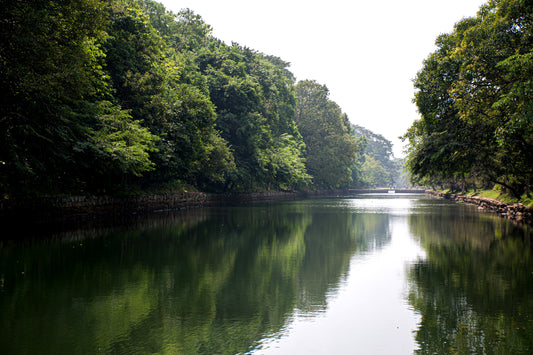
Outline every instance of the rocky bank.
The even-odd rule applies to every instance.
[[[433,191],[428,191],[425,192],[431,195],[450,200],[476,205],[480,209],[494,212],[511,220],[521,223],[533,224],[533,208],[520,203],[508,204],[498,200],[483,197],[468,195],[463,195]]]

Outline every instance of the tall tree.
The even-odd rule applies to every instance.
[[[296,110],[296,123],[307,147],[307,165],[309,173],[313,176],[315,186],[321,188],[335,188],[346,187],[352,180],[352,168],[355,163],[357,144],[347,117],[336,103],[329,99],[329,91],[326,86],[318,84],[314,81],[300,81],[296,86],[297,103]]]
[[[216,127],[220,132],[220,142],[226,141],[231,146],[236,168],[227,178],[227,188],[247,189],[254,188],[291,188],[299,184],[305,184],[309,178],[306,172],[301,150],[303,143],[294,123],[294,106],[293,77],[287,69],[288,64],[279,59],[236,45],[228,46],[211,36],[211,27],[203,22],[202,18],[188,9],[184,9],[175,15],[166,11],[150,0],[142,0],[143,5],[155,26],[167,44],[186,65],[182,75],[184,81],[200,89],[216,107]]]
[[[461,119],[450,91],[452,84],[458,80],[461,61],[454,56],[456,45],[461,42],[463,31],[473,25],[475,21],[468,19],[456,24],[456,33],[449,35],[441,35],[436,42],[438,50],[425,60],[423,69],[418,74],[415,80],[416,93],[415,102],[421,115],[421,120],[415,122],[403,138],[410,141],[407,164],[414,176],[420,181],[433,177],[445,181],[454,179],[457,173],[462,174],[468,173],[476,160],[477,140],[469,144],[468,139],[475,131],[469,123]]]
[[[154,29],[148,17],[135,1],[117,1],[112,9],[112,22],[108,29],[111,39],[106,43],[107,55],[107,68],[112,79],[116,97],[122,106],[130,110],[134,118],[141,121],[154,134],[160,137],[153,157],[156,167],[148,182],[159,184],[179,180],[202,185],[222,182],[233,168],[233,158],[226,143],[220,137],[215,129],[215,110],[201,81],[194,79],[194,72],[198,70],[187,55],[168,46],[158,31]],[[167,12],[150,2],[144,1],[145,6],[155,6],[149,8],[149,14],[154,18],[159,13],[164,12],[157,18],[171,24],[164,38],[175,38],[185,26],[179,26]]]
[[[237,171],[229,181],[230,185],[237,189],[266,188],[273,186],[283,188],[291,188],[299,184],[306,184],[309,180],[305,167],[302,152],[304,145],[294,122],[294,108],[295,102],[292,77],[288,75],[286,68],[288,64],[276,58],[266,56],[261,53],[236,45],[228,46],[218,41],[214,41],[200,52],[197,60],[202,73],[207,76],[210,96],[217,109],[217,125],[223,138],[229,142],[234,150]]]
[[[458,23],[451,34],[440,36],[437,42],[439,49],[426,60],[415,81],[416,92],[415,101],[421,114],[421,119],[415,122],[404,137],[409,140],[408,164],[415,177],[429,179],[456,181],[471,178],[487,180],[508,187],[516,197],[529,190],[530,179],[533,174],[533,145],[531,106],[530,60],[533,43],[533,7],[530,1],[514,0],[494,0],[482,6],[476,18],[466,19]]]
[[[479,127],[484,141],[483,172],[491,181],[507,186],[518,198],[523,192],[533,174],[533,138],[532,131],[533,121],[532,116],[526,113],[531,105],[531,82],[530,78],[531,64],[528,64],[533,48],[533,5],[530,1],[514,0],[494,0],[481,7],[477,17],[477,23],[465,32],[463,40],[457,48],[456,55],[462,61],[459,80],[452,86],[452,93],[462,119]]]

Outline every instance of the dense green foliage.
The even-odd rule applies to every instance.
[[[327,88],[312,82],[296,83],[287,62],[236,44],[228,45],[211,36],[211,27],[189,9],[173,15],[163,5],[149,0],[68,0],[64,1],[7,2],[3,8],[1,21],[0,74],[1,99],[0,116],[0,192],[4,197],[67,193],[114,193],[131,189],[157,189],[187,185],[206,190],[308,189],[345,187],[351,184],[357,148],[347,118],[336,104],[327,98]],[[317,96],[307,101],[307,94]]]
[[[457,23],[453,32],[439,36],[436,42],[438,49],[425,60],[424,65],[414,81],[417,92],[414,99],[422,118],[415,122],[403,138],[409,141],[408,158],[408,167],[417,180],[427,184],[440,184],[449,183],[454,187],[466,187],[467,183],[489,185],[498,184],[504,186],[517,197],[529,192],[533,167],[533,60],[533,3],[528,0],[492,0],[482,7],[475,18],[465,19]]]
[[[0,86],[2,91],[0,110],[0,130],[2,137],[0,145],[0,189],[6,192],[34,191],[60,186],[67,191],[75,187],[79,190],[99,179],[104,179],[109,183],[119,182],[123,175],[137,176],[154,168],[149,156],[158,137],[153,135],[116,102],[104,67],[105,55],[102,45],[108,36],[105,30],[110,20],[104,3],[99,1],[74,1],[68,4],[62,4],[46,1],[24,2],[12,1],[3,3],[0,55]]]
[[[296,122],[307,146],[307,164],[309,171],[314,178],[315,185],[325,188],[336,188],[345,186],[352,181],[352,166],[355,162],[357,147],[347,116],[341,112],[339,106],[328,98],[329,93],[328,88],[313,81],[303,81],[298,83],[296,87],[297,95]]]

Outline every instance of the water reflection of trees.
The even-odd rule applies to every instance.
[[[294,309],[315,310],[325,307],[327,294],[346,273],[351,255],[385,243],[389,237],[387,215],[357,215],[346,209],[332,211],[295,202],[242,208],[214,209],[190,214],[187,220],[177,216],[149,221],[135,227],[107,232],[102,235],[28,242],[23,245],[6,243],[0,247],[0,322],[3,330],[0,335],[0,349],[12,353],[91,353],[101,351],[117,353],[241,353],[250,350],[260,339],[281,329]]]
[[[471,208],[463,206],[444,208],[433,214],[416,214],[409,217],[409,222],[412,233],[419,238],[426,251],[427,258],[410,268],[411,290],[409,296],[410,303],[423,316],[416,337],[419,347],[418,354],[528,354],[533,352],[533,324],[531,320],[533,313],[533,262],[531,248],[531,232],[526,228],[520,228],[503,219],[487,214],[480,214]]]
[[[337,287],[338,283],[347,273],[350,260],[354,253],[362,253],[374,248],[379,248],[390,241],[389,216],[384,214],[356,214],[347,209],[330,211],[324,210],[314,211],[312,222],[305,232],[306,253],[298,279],[299,290],[297,306],[300,310],[309,312],[324,310],[327,305],[327,299],[328,291]]]

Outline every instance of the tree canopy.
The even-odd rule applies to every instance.
[[[348,119],[337,104],[329,99],[327,88],[313,81],[296,82],[287,62],[235,43],[228,45],[212,36],[212,28],[188,8],[174,14],[152,0],[69,0],[60,2],[39,0],[31,3],[16,1],[6,2],[2,12],[0,38],[0,101],[0,192],[4,197],[80,193],[112,193],[177,186],[216,191],[285,190],[347,187],[351,183],[359,145],[355,141]]]
[[[107,30],[111,23],[107,3],[97,0],[85,1],[72,1],[67,4],[44,1],[28,2],[9,1],[3,6],[0,54],[0,85],[2,92],[0,110],[0,131],[2,135],[0,146],[0,187],[4,192],[25,193],[58,187],[64,191],[83,190],[99,180],[111,183],[123,175],[137,176],[155,168],[148,155],[155,149],[156,137],[114,99],[106,65],[106,53],[103,46],[108,37]]]
[[[417,91],[414,100],[421,115],[404,136],[408,143],[408,166],[415,178],[419,181],[430,183],[449,183],[463,186],[468,182],[499,184],[506,187],[517,197],[525,192],[529,193],[530,179],[533,173],[533,88],[532,84],[533,18],[533,2],[525,0],[492,0],[481,7],[476,17],[464,19],[456,24],[453,32],[439,36],[436,42],[438,49],[426,59],[414,82]]]
[[[296,87],[297,98],[296,117],[296,123],[302,135],[307,148],[306,156],[309,172],[314,178],[314,182],[317,186],[325,188],[337,188],[348,185],[352,180],[352,167],[355,161],[357,151],[357,147],[347,115],[343,113],[338,105],[329,99],[329,91],[326,86],[318,84],[314,81],[300,81]]]

